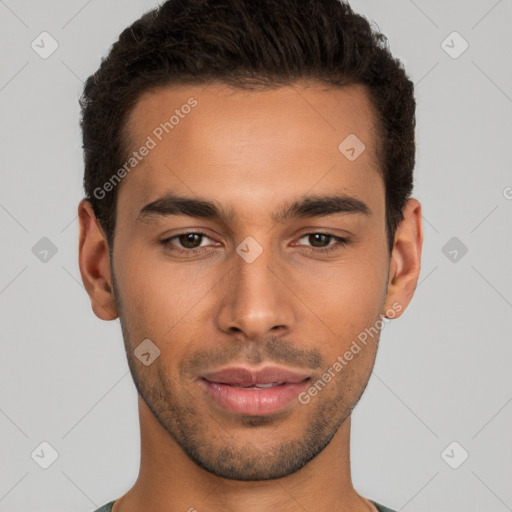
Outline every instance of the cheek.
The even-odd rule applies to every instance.
[[[211,273],[198,271],[197,265],[184,263],[174,264],[161,253],[157,255],[158,249],[144,250],[127,247],[122,248],[120,243],[118,253],[124,255],[115,261],[115,271],[117,286],[122,300],[123,314],[136,334],[163,341],[169,338],[184,325],[190,325],[190,318],[201,309],[202,299],[212,288],[216,282]]]
[[[333,339],[330,347],[334,350],[340,351],[340,344],[348,344],[367,328],[375,324],[378,319],[384,303],[387,274],[387,262],[382,256],[373,256],[371,251],[361,251],[331,265],[319,266],[301,275],[300,284],[304,301],[314,314],[308,313],[312,320],[321,322],[328,328],[327,332],[332,334]]]

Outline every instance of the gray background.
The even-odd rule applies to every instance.
[[[501,512],[512,509],[512,385],[511,381],[512,225],[512,66],[512,1],[357,0],[352,6],[377,24],[416,84],[418,137],[415,196],[423,204],[425,237],[422,270],[416,294],[404,317],[385,326],[374,372],[364,395],[353,414],[352,461],[354,486],[360,493],[401,511]],[[3,243],[0,253],[0,293],[2,348],[0,383],[0,511],[5,512],[39,512],[90,511],[126,492],[138,474],[140,443],[135,388],[129,374],[118,321],[102,322],[94,316],[80,278],[77,261],[77,205],[82,196],[82,165],[78,101],[84,79],[93,72],[122,29],[157,3],[145,0],[0,1],[0,145],[0,216]],[[44,60],[30,45],[45,30],[59,43],[56,51]],[[52,454],[47,441],[59,457],[45,470],[34,453]],[[58,251],[41,256],[48,244],[48,238]],[[470,47],[460,55],[466,40]],[[470,456],[461,465],[465,450]]]

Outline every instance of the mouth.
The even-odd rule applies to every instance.
[[[251,384],[232,384],[220,382],[212,382],[212,383],[229,385],[229,386],[242,388],[245,389],[263,389],[273,387],[281,386],[289,383],[285,382],[278,383],[274,382],[272,383]]]
[[[210,373],[200,376],[199,381],[206,393],[207,399],[213,402],[224,410],[243,415],[267,415],[280,411],[297,398],[298,394],[306,388],[311,379],[309,375],[278,367],[266,367],[259,370],[237,367]]]

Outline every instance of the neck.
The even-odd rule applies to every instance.
[[[350,469],[350,416],[346,419],[325,449],[297,472],[278,479],[262,481],[243,481],[229,480],[216,476],[196,465],[182,450],[159,423],[139,395],[139,413],[141,433],[141,461],[139,475],[133,487],[123,496],[115,502],[112,512],[138,512],[142,510],[154,510],[160,512],[204,512],[258,512],[264,509],[279,512],[302,512],[306,510],[333,510],[339,512],[366,512],[376,510],[369,501],[359,495],[353,488]]]

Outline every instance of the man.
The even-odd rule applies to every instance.
[[[383,505],[359,495],[352,485],[350,467],[350,415],[362,394],[373,369],[381,327],[402,314],[412,298],[419,275],[423,234],[420,202],[410,197],[413,186],[415,105],[412,85],[400,63],[391,56],[382,35],[372,32],[367,21],[338,0],[283,1],[278,0],[170,0],[126,28],[96,73],[87,80],[81,102],[85,160],[85,199],[80,202],[79,265],[95,315],[104,320],[120,319],[128,362],[137,389],[141,436],[141,464],[138,479],[128,492],[97,512],[253,511],[390,511]]]

